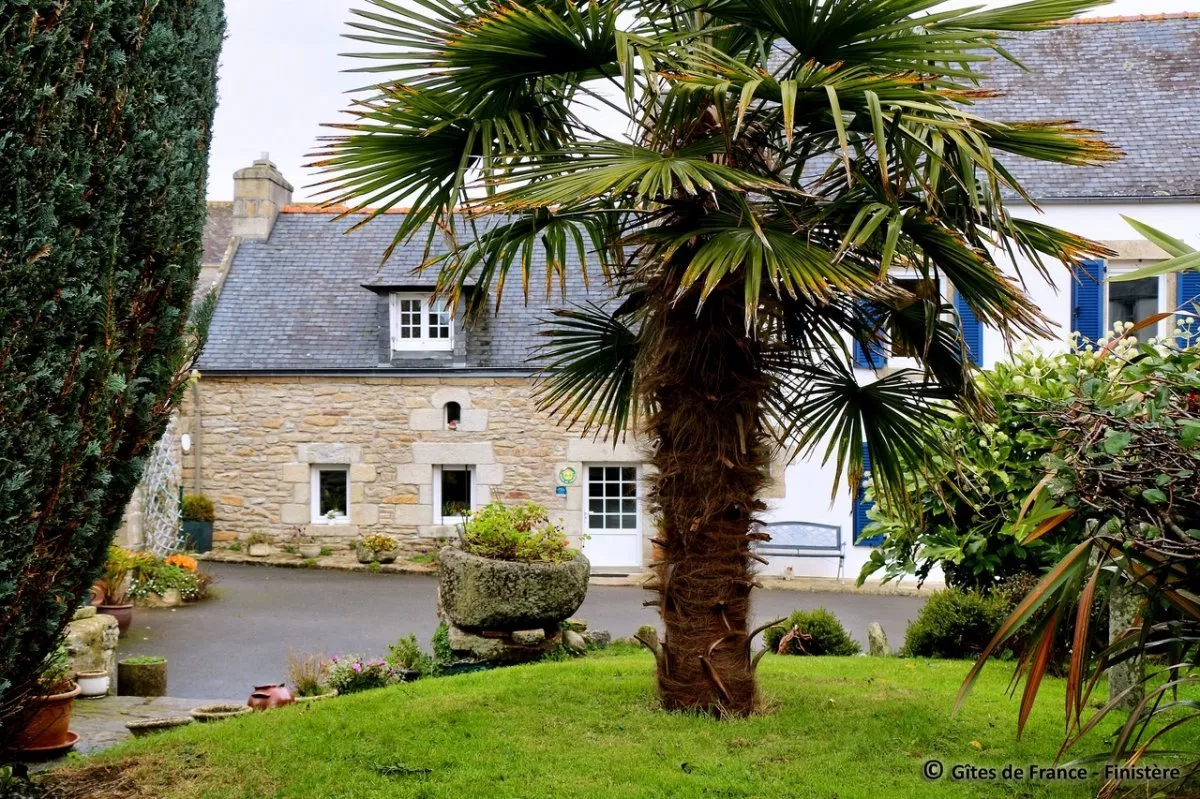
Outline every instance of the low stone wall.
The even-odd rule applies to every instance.
[[[72,667],[75,672],[94,671],[107,671],[110,678],[109,694],[115,695],[117,688],[117,662],[116,652],[119,634],[117,618],[104,614],[98,614],[95,607],[84,607],[77,610],[73,621],[68,624],[66,635],[67,647],[72,660]]]

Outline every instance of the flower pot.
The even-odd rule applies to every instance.
[[[118,621],[119,637],[125,637],[130,627],[132,621],[134,605],[131,603],[117,605],[103,604],[98,605],[97,609],[99,613],[114,617]]]
[[[189,714],[197,721],[204,723],[222,720],[252,713],[253,709],[245,705],[218,704],[193,708]]]
[[[16,735],[14,748],[23,751],[50,751],[65,747],[78,738],[69,729],[74,700],[80,693],[79,685],[71,684],[71,690],[51,695],[29,697],[29,714],[25,719],[24,725]]]
[[[187,550],[199,553],[205,553],[211,551],[212,543],[213,523],[208,521],[183,521],[182,526],[184,541]]]
[[[368,564],[373,562],[384,563],[393,563],[397,558],[399,554],[399,548],[382,551],[378,551],[371,549],[360,543],[356,547],[357,558],[359,563]]]
[[[439,552],[439,599],[446,614],[455,626],[468,630],[505,631],[556,627],[559,622],[573,615],[586,597],[590,565],[586,557],[581,554],[564,563],[524,563],[494,560],[446,546]]]
[[[192,724],[195,720],[189,716],[175,716],[166,718],[144,719],[127,722],[125,726],[134,737],[140,737]]]
[[[300,556],[307,559],[316,558],[321,555],[322,547],[319,545],[302,545],[297,549]]]
[[[247,706],[255,710],[264,710],[276,708],[291,704],[295,701],[292,695],[285,685],[279,684],[267,684],[255,687],[247,702]]]
[[[110,676],[107,670],[77,672],[75,682],[79,686],[81,698],[102,698],[108,695],[110,684]]]
[[[271,545],[263,543],[259,543],[257,544],[250,544],[248,548],[248,555],[252,557],[268,557],[271,553]]]
[[[167,661],[163,660],[158,662],[148,663],[132,663],[125,661],[118,661],[118,695],[125,696],[157,697],[166,696],[167,682]]]

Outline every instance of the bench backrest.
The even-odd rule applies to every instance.
[[[813,551],[842,552],[841,526],[795,521],[787,521],[760,525],[761,530],[771,536],[771,542],[760,542],[757,548],[762,552],[805,551]]]

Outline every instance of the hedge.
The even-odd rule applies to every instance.
[[[200,264],[209,142],[216,99],[216,67],[225,24],[221,0],[7,0],[0,14],[0,376],[0,696],[0,727],[13,710],[97,574],[142,470],[143,459],[163,431],[183,391],[203,330],[188,311]]]

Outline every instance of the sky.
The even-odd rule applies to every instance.
[[[369,82],[369,77],[345,72],[361,63],[338,54],[358,49],[358,44],[342,38],[352,8],[366,8],[367,0],[226,0],[227,32],[219,73],[219,99],[211,153],[208,195],[211,200],[232,200],[232,173],[267,153],[295,187],[297,201],[319,199],[315,171],[304,167],[311,159],[305,157],[317,148],[319,137],[328,133],[321,124],[336,122],[349,103],[347,92]],[[1099,16],[1200,11],[1200,0],[1118,0],[1090,15]],[[1012,0],[994,0],[986,5],[1005,5]]]

